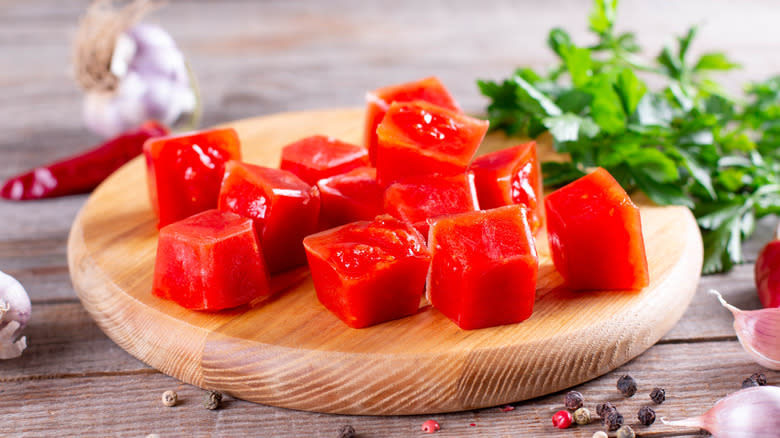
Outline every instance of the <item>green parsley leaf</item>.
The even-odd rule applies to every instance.
[[[694,71],[713,70],[731,70],[739,67],[739,64],[730,61],[724,53],[718,52],[713,52],[709,53],[706,53],[701,56],[694,67]]]
[[[555,151],[568,154],[571,162],[542,162],[545,185],[556,187],[583,176],[587,170],[597,166],[605,167],[627,191],[640,190],[660,205],[684,205],[692,209],[702,232],[704,247],[704,274],[726,270],[743,261],[741,242],[754,231],[757,219],[770,214],[780,214],[780,75],[745,86],[745,98],[731,98],[720,84],[706,75],[740,67],[721,52],[706,52],[693,62],[688,61],[697,31],[693,26],[677,39],[677,47],[665,46],[654,59],[655,63],[645,61],[635,54],[641,52],[636,35],[631,32],[616,34],[617,0],[594,0],[588,26],[598,40],[594,46],[578,45],[565,30],[557,28],[550,31],[547,44],[558,56],[560,62],[542,74],[523,67],[501,82],[478,81],[479,89],[490,101],[486,111],[492,128],[502,130],[511,135],[536,136],[547,130],[552,134]],[[648,74],[655,75],[660,88],[651,90],[641,78]]]
[[[596,0],[594,3],[595,6],[593,11],[590,16],[590,29],[598,34],[607,34],[612,30],[616,16],[617,4],[617,0]]]
[[[626,114],[629,115],[633,114],[637,107],[639,102],[648,89],[645,83],[638,79],[632,70],[628,68],[622,68],[618,74],[615,89],[620,97]]]

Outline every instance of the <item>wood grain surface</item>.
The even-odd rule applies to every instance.
[[[363,92],[378,86],[438,74],[467,111],[483,112],[485,101],[474,86],[474,78],[502,78],[519,65],[543,69],[555,59],[545,46],[546,32],[555,25],[567,29],[577,41],[590,42],[585,23],[591,2],[578,0],[395,1],[390,8],[383,2],[301,0],[296,2],[231,0],[217,2],[176,0],[148,18],[169,30],[187,57],[199,79],[204,103],[204,126],[284,111],[361,105]],[[558,431],[550,423],[550,416],[562,406],[562,392],[514,404],[514,411],[504,412],[495,407],[431,416],[348,416],[310,413],[255,404],[227,397],[223,410],[207,411],[201,405],[202,390],[160,373],[131,356],[106,337],[83,308],[70,283],[66,258],[67,232],[88,197],[82,196],[18,204],[0,201],[0,270],[11,273],[24,283],[33,301],[33,317],[26,331],[29,347],[20,359],[0,361],[0,409],[3,413],[2,436],[163,436],[302,436],[336,438],[341,425],[352,424],[360,437],[421,437],[420,424],[431,417],[441,423],[443,437],[591,437],[600,424]],[[731,316],[705,292],[717,287],[734,304],[751,310],[760,306],[753,284],[753,263],[759,249],[771,237],[776,219],[767,217],[744,247],[747,262],[729,273],[702,277],[692,302],[680,320],[655,346],[616,370],[577,387],[591,409],[600,401],[613,400],[629,420],[654,384],[667,387],[668,401],[656,408],[659,414],[673,419],[702,413],[721,397],[738,389],[743,378],[757,371],[766,372],[770,384],[780,384],[780,373],[760,368],[744,354],[733,333]],[[70,41],[87,1],[32,0],[21,2],[0,0],[0,179],[95,144],[98,139],[87,132],[81,119],[81,94],[70,74]],[[737,93],[745,80],[759,80],[780,72],[780,57],[772,56],[780,42],[780,11],[773,0],[660,0],[656,1],[622,0],[618,14],[618,29],[636,31],[648,60],[692,24],[700,25],[697,40],[691,47],[692,56],[711,50],[723,50],[743,65],[743,69],[716,77]],[[639,380],[640,394],[623,401],[614,388],[618,375],[629,372]],[[641,436],[694,435],[695,430],[679,430],[657,423],[648,428],[634,427]],[[183,403],[169,410],[158,403],[162,391],[177,390]]]
[[[532,398],[582,383],[614,369],[649,348],[677,322],[694,294],[702,263],[701,239],[693,216],[687,208],[644,206],[640,209],[651,283],[641,292],[576,292],[566,289],[552,264],[545,232],[538,234],[539,273],[534,314],[524,323],[464,332],[429,305],[413,316],[359,330],[348,328],[319,304],[310,277],[298,270],[274,278],[281,292],[268,301],[230,311],[213,313],[189,311],[150,294],[157,236],[154,217],[146,195],[144,161],[138,158],[107,180],[93,193],[74,223],[67,251],[73,284],[84,305],[111,339],[136,357],[170,375],[196,385],[260,403],[315,412],[382,415],[438,413],[480,408]],[[324,134],[357,144],[362,137],[363,109],[349,109],[287,113],[228,123],[239,132],[245,162],[277,167],[282,147],[307,135]],[[481,153],[513,145],[517,140],[490,133],[481,147]],[[550,144],[539,143],[539,159],[546,160],[553,154]]]

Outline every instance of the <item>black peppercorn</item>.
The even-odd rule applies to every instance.
[[[767,380],[766,376],[762,373],[755,373],[750,376],[750,380],[751,379],[755,380],[759,387],[760,386],[766,386],[767,384]]]
[[[614,431],[619,429],[624,423],[624,419],[622,415],[615,410],[607,413],[606,417],[604,419],[604,423],[609,431]]]
[[[584,398],[582,394],[577,391],[569,391],[564,398],[564,405],[567,409],[572,410],[577,410],[583,406]]]
[[[614,411],[617,412],[616,408],[612,403],[608,402],[604,402],[597,405],[596,410],[597,415],[602,418],[602,423],[603,423],[607,413]]]
[[[204,397],[204,405],[207,409],[211,410],[215,410],[220,408],[222,399],[222,394],[218,392],[214,391],[208,391]]]
[[[347,425],[342,426],[339,433],[338,438],[354,438],[356,435],[355,428],[351,425],[347,424]]]
[[[754,379],[750,377],[747,378],[742,381],[742,388],[748,388],[752,387],[759,386],[758,382]]]
[[[640,408],[638,412],[637,417],[640,423],[646,426],[653,424],[656,418],[656,414],[652,408],[645,406]]]
[[[631,397],[636,393],[637,389],[637,385],[635,380],[629,375],[623,375],[618,379],[617,384],[617,388],[624,397]]]
[[[653,390],[650,394],[650,398],[657,404],[662,404],[665,400],[665,390],[662,388],[657,387],[653,389]]]

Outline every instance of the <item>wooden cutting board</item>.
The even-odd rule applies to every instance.
[[[150,295],[158,230],[148,200],[143,159],[137,158],[114,174],[92,194],[74,222],[69,238],[68,257],[73,284],[83,304],[106,334],[121,347],[158,370],[199,387],[218,390],[246,400],[293,409],[344,414],[425,414],[474,409],[514,402],[558,391],[604,374],[647,350],[679,320],[695,292],[702,263],[702,242],[694,218],[686,208],[642,205],[641,215],[651,280],[650,286],[639,292],[575,292],[566,289],[552,266],[545,234],[538,236],[540,264],[536,304],[531,318],[519,324],[464,332],[436,310],[426,306],[413,316],[363,329],[350,329],[318,303],[308,271],[302,269],[273,278],[274,288],[280,291],[273,299],[229,311],[210,313],[190,311]],[[356,143],[361,141],[363,113],[359,108],[278,114],[231,123],[241,137],[245,161],[277,167],[282,146],[307,135],[323,133]],[[499,134],[488,135],[481,152],[515,144]],[[540,156],[552,156],[549,146],[541,146]]]

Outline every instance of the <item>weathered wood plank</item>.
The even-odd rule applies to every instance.
[[[352,424],[361,437],[405,437],[418,435],[421,423],[430,417],[442,425],[441,435],[451,437],[480,436],[542,436],[556,433],[550,422],[551,415],[562,407],[562,394],[556,394],[517,405],[513,411],[503,412],[497,407],[444,415],[393,417],[353,417],[300,412],[254,404],[228,398],[222,410],[211,412],[201,406],[203,391],[189,385],[180,384],[170,377],[156,374],[91,376],[1,383],[0,411],[4,413],[4,431],[20,435],[26,433],[33,435],[56,433],[60,436],[109,435],[141,436],[155,432],[163,436],[234,436],[250,433],[254,436],[294,436],[335,437],[343,424]],[[586,398],[586,406],[593,409],[598,402],[612,401],[624,415],[627,423],[647,436],[659,436],[673,431],[659,422],[648,428],[637,425],[635,414],[639,407],[652,404],[646,394],[655,386],[663,386],[667,392],[667,402],[655,407],[658,417],[679,418],[702,413],[719,398],[740,388],[742,379],[759,369],[746,358],[736,341],[711,343],[662,345],[651,348],[647,353],[614,372],[578,388]],[[623,399],[614,388],[617,377],[627,371],[638,380],[639,392],[631,399]],[[161,393],[169,389],[177,390],[182,403],[174,408],[164,408],[159,401]],[[567,430],[565,435],[573,437],[590,437],[601,425],[594,424]],[[780,372],[767,372],[770,384],[780,383]]]
[[[67,375],[88,375],[110,372],[122,373],[145,372],[149,370],[147,366],[127,353],[105,336],[89,316],[80,303],[53,304],[33,305],[33,316],[24,333],[27,337],[28,347],[21,357],[9,360],[0,361],[0,382],[19,380],[52,379]]]

